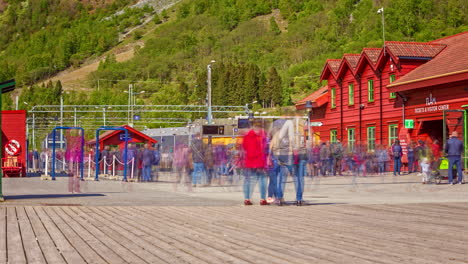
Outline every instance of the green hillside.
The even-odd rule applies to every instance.
[[[137,30],[133,34],[133,40],[140,39],[145,41],[145,47],[137,48],[135,58],[119,63],[110,55],[89,78],[88,87],[95,87],[89,91],[71,91],[64,96],[67,104],[127,104],[127,96],[119,91],[126,88],[130,81],[134,81],[138,89],[147,92],[138,98],[148,104],[202,104],[206,95],[206,66],[212,60],[217,60],[213,65],[213,105],[242,105],[256,100],[265,107],[291,104],[297,99],[319,87],[318,76],[327,58],[340,58],[343,53],[359,53],[363,47],[380,47],[382,43],[381,15],[376,12],[381,6],[385,8],[386,40],[411,41],[427,41],[468,30],[468,7],[465,0],[360,0],[186,0],[156,16],[151,23],[160,25],[149,33]],[[59,1],[31,0],[27,1],[8,1],[9,5],[0,16],[0,30],[5,33],[0,36],[0,80],[14,77],[27,88],[22,90],[21,99],[35,104],[43,104],[45,98],[51,98],[51,103],[58,103],[51,89],[33,85],[38,81],[48,77],[72,65],[79,66],[85,59],[102,54],[119,43],[117,35],[132,25],[138,25],[144,16],[153,13],[152,8],[128,9],[123,16],[110,16],[117,10],[121,10],[132,1],[119,0],[103,6],[88,5],[75,1]],[[60,86],[49,84],[56,95],[62,93]],[[11,100],[4,98],[4,107],[11,107]],[[96,90],[99,80],[100,91]],[[67,2],[67,8],[61,8]]]

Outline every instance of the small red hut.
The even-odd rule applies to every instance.
[[[115,146],[122,150],[125,146],[125,137],[124,139],[125,132],[120,130],[111,130],[104,133],[99,136],[99,140],[100,150],[101,150],[106,146]],[[128,143],[148,143],[152,144],[157,142],[156,140],[137,130],[129,126],[125,125],[121,127],[128,129],[130,140],[129,138]],[[95,149],[96,139],[92,139],[85,144],[90,147]]]
[[[27,152],[26,133],[26,110],[18,110],[16,111],[2,111],[2,162],[2,168],[4,177],[21,176],[26,176],[26,156]]]

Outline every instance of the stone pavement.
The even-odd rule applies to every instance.
[[[4,191],[7,201],[0,205],[0,263],[398,263],[468,263],[468,185],[421,185],[417,176],[377,177],[358,178],[355,185],[348,177],[332,177],[315,180],[308,179],[305,197],[309,206],[261,206],[257,205],[245,207],[241,205],[242,195],[238,186],[197,188],[191,193],[181,191],[181,185],[176,192],[173,184],[167,181],[160,183],[124,183],[112,181],[86,182],[81,186],[82,194],[67,193],[67,178],[60,178],[55,182],[41,181],[37,178],[4,179]],[[293,199],[293,183],[288,183],[288,200]]]

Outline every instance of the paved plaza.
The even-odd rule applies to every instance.
[[[396,177],[390,176],[361,177],[354,180],[350,177],[325,177],[307,180],[304,197],[308,205],[300,207],[292,205],[294,198],[294,184],[288,181],[286,197],[292,204],[287,206],[258,206],[258,192],[253,193],[254,206],[244,206],[240,186],[215,186],[194,188],[192,192],[187,192],[183,186],[176,186],[171,181],[171,175],[163,175],[160,183],[125,183],[107,180],[81,182],[80,193],[68,193],[68,178],[59,178],[55,181],[43,181],[38,178],[4,178],[4,195],[7,200],[0,207],[0,263],[468,263],[468,185],[423,185],[416,175]]]

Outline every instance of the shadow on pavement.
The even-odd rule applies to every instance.
[[[103,194],[90,194],[86,193],[88,194],[39,194],[33,195],[35,194],[29,195],[8,195],[4,196],[5,200],[11,200],[30,199],[38,199],[59,198],[64,198],[85,197],[107,196]]]
[[[323,203],[306,202],[305,202],[301,205],[304,206],[321,205],[337,205],[348,204],[346,203],[332,203],[334,202],[327,203],[321,202]],[[285,204],[285,206],[296,206],[296,202],[294,201],[286,201]]]

